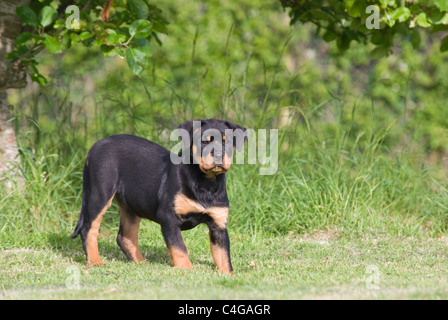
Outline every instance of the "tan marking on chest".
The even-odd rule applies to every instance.
[[[229,207],[212,207],[206,208],[197,202],[191,199],[180,193],[175,196],[174,203],[174,209],[177,215],[182,215],[195,212],[195,213],[199,213],[208,214],[220,228],[225,228],[227,223],[229,211]]]

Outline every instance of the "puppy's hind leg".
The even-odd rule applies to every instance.
[[[125,205],[120,204],[120,225],[119,232],[117,238],[117,243],[120,247],[129,260],[136,262],[144,262],[146,261],[142,254],[138,245],[138,229],[142,218],[130,213],[124,206]]]
[[[83,248],[85,252],[88,264],[94,266],[102,265],[103,264],[99,256],[97,240],[99,232],[99,228],[104,215],[111,204],[114,197],[115,191],[106,191],[103,184],[103,188],[96,183],[92,185],[88,167],[86,163],[84,170],[84,179],[83,188],[82,207],[79,220],[72,236],[70,237],[75,238],[79,235],[81,236]]]
[[[100,225],[102,221],[103,217],[107,210],[111,205],[115,194],[105,196],[97,190],[92,190],[89,195],[87,203],[82,205],[86,207],[85,208],[81,215],[85,215],[82,218],[82,226],[79,227],[79,234],[81,235],[82,243],[86,255],[87,261],[89,266],[98,266],[103,265],[99,255],[97,239],[98,239]]]

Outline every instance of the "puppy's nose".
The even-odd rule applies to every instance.
[[[215,162],[220,163],[218,164],[222,164],[223,155],[222,151],[214,151],[213,157]]]

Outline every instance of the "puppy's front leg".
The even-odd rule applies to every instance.
[[[182,236],[181,231],[178,225],[168,222],[161,225],[162,233],[164,237],[169,253],[172,259],[173,265],[175,267],[190,269],[192,268],[192,266],[188,256],[188,251]]]
[[[230,243],[228,233],[226,228],[221,228],[212,222],[209,226],[210,243],[212,256],[214,261],[220,272],[231,275],[233,274],[233,270],[230,257]]]

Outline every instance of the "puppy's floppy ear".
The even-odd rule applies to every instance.
[[[193,142],[200,143],[201,137],[201,127],[204,123],[206,121],[201,119],[197,119],[195,120],[185,121],[184,123],[180,124],[177,128],[177,132],[180,138],[181,138],[185,141],[189,141],[190,145],[188,146],[192,146]],[[183,136],[187,133],[188,137]]]
[[[195,129],[194,125],[195,125],[196,122],[196,128],[200,128],[205,122],[205,120],[201,119],[196,119],[194,120],[186,121],[181,124],[176,128],[179,129],[183,129],[187,131],[190,135],[194,134],[193,129]]]
[[[192,139],[193,133],[193,121],[185,121],[177,127],[176,131],[179,138],[181,138],[184,144],[184,148],[191,150],[192,143],[193,137]]]
[[[193,121],[189,120],[191,121],[186,121],[181,124],[177,127],[177,129],[183,129],[187,131],[190,135],[193,133]],[[179,130],[178,131],[179,134]]]
[[[246,143],[247,137],[247,129],[237,124],[235,124],[229,121],[225,121],[225,125],[229,128],[233,130],[233,144],[236,148],[238,151],[242,151],[245,141]]]

